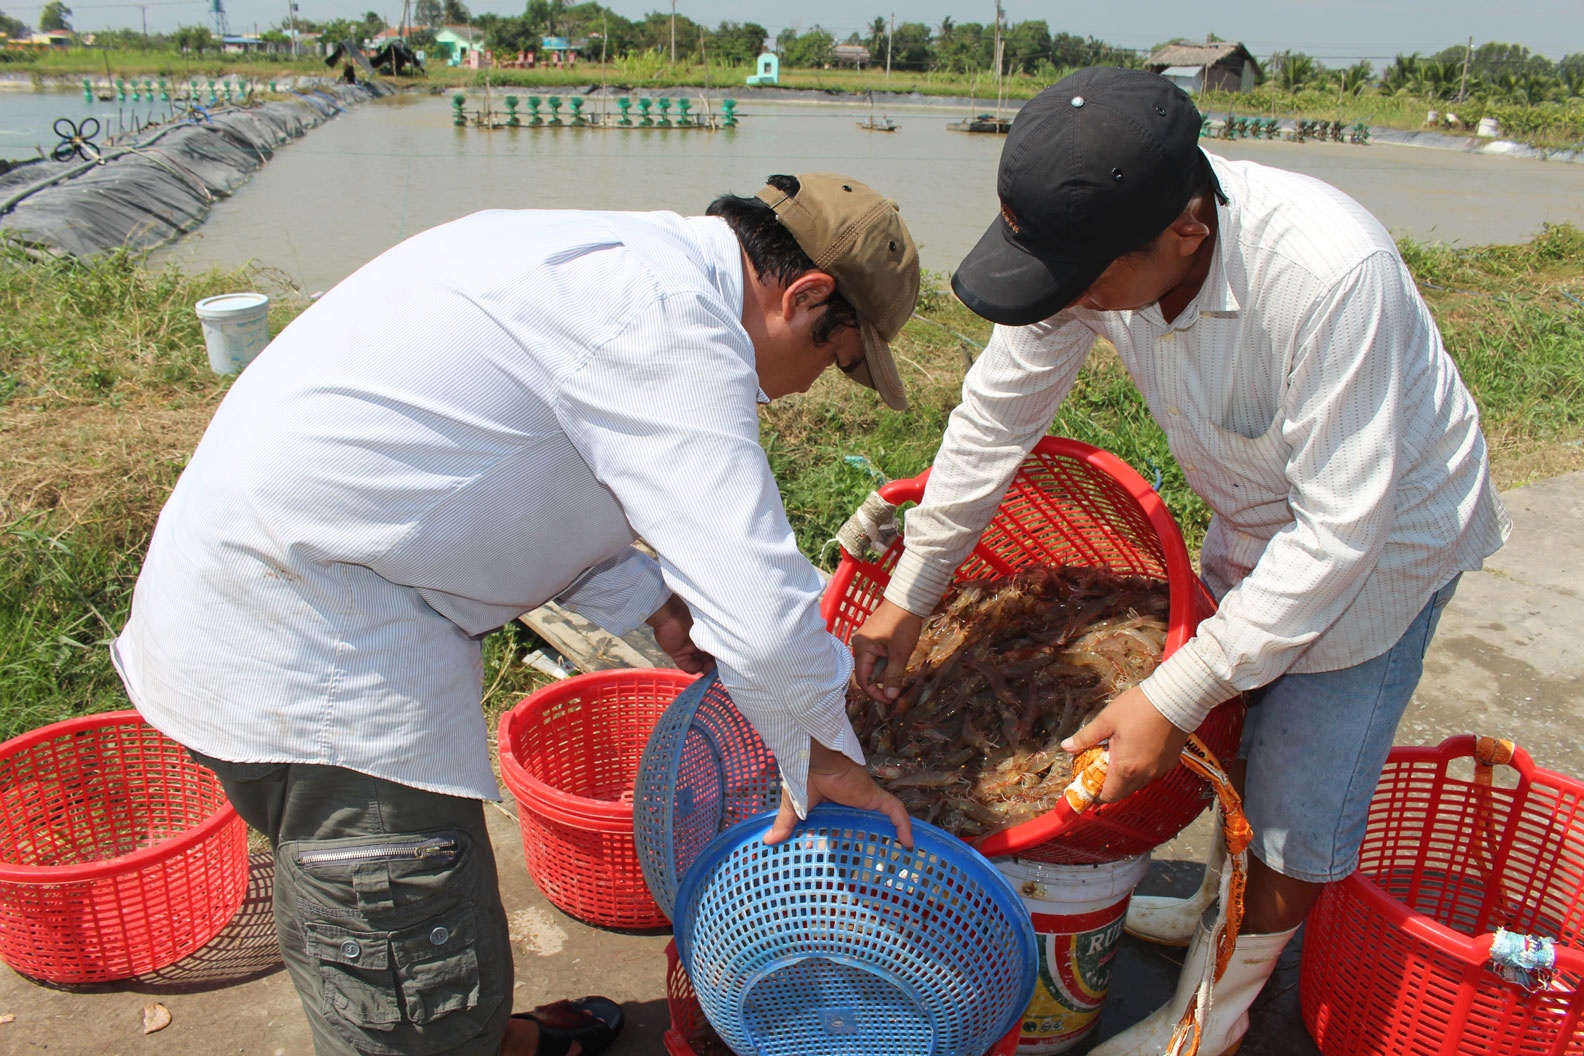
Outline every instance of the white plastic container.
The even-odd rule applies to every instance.
[[[268,320],[269,296],[254,291],[211,296],[196,303],[195,310],[201,322],[211,367],[216,373],[226,375],[238,373],[252,361],[269,342]]]
[[[1038,976],[1033,997],[1024,1015],[1017,1056],[1046,1056],[1078,1046],[1097,1025],[1110,982],[1111,968],[1123,930],[1131,894],[1148,869],[1148,854],[1099,865],[1063,865],[1012,858],[997,859],[995,864],[1017,889],[1031,916],[1039,947]]]
[[[1492,117],[1483,117],[1479,119],[1477,127],[1476,135],[1480,137],[1489,138],[1493,138],[1499,135],[1499,128],[1497,120]]]

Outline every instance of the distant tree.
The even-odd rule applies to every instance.
[[[445,16],[444,8],[440,0],[417,0],[413,10],[413,16],[416,24],[433,27],[443,24]]]
[[[937,69],[959,73],[966,73],[989,69],[992,34],[980,23],[963,23],[954,25],[950,36],[937,39],[935,51],[935,64]]]
[[[1566,95],[1576,97],[1584,94],[1584,53],[1575,53],[1564,57],[1557,65],[1557,75]]]
[[[42,7],[39,17],[39,31],[46,32],[57,30],[71,30],[70,18],[74,12],[60,0],[49,0]]]
[[[1389,95],[1410,91],[1418,76],[1418,66],[1421,60],[1419,54],[1416,52],[1410,55],[1397,54],[1392,65],[1386,68],[1381,74],[1380,83],[1382,91]]]
[[[1432,56],[1434,61],[1458,67],[1460,80],[1464,63],[1467,54],[1469,77],[1493,82],[1505,74],[1515,77],[1530,76],[1554,76],[1555,66],[1543,56],[1531,54],[1526,46],[1488,41],[1470,50],[1462,45],[1450,47]]]
[[[1072,69],[1095,65],[1137,67],[1140,61],[1138,54],[1130,49],[1119,49],[1095,37],[1083,38],[1064,32],[1052,35],[1050,49],[1050,59],[1057,70]]]
[[[320,33],[323,40],[333,44],[348,40],[360,45],[372,35],[363,33],[363,24],[346,19],[337,19],[326,22],[312,30],[308,29],[299,18],[296,28],[305,32],[316,31]],[[292,27],[288,24],[283,24],[277,31],[289,42]]]
[[[1358,96],[1371,82],[1374,78],[1373,65],[1367,60],[1361,60],[1339,73],[1339,90],[1343,95],[1352,96]]]
[[[922,72],[930,68],[932,57],[932,34],[928,25],[921,22],[906,22],[897,26],[891,40],[892,69]]]
[[[784,50],[783,59],[788,66],[804,68],[820,68],[831,64],[834,60],[834,38],[830,33],[816,24],[807,31],[792,38]]]
[[[753,22],[742,23],[723,21],[707,38],[711,60],[730,65],[752,65],[760,53],[768,32],[763,26]]]
[[[887,36],[887,20],[882,16],[876,16],[869,28],[869,34],[866,43],[870,50],[872,55],[876,57],[877,61],[883,63],[884,50]]]
[[[1271,60],[1272,79],[1278,88],[1289,93],[1295,93],[1307,87],[1315,87],[1324,82],[1325,69],[1313,57],[1301,52],[1281,52]]]
[[[213,45],[213,37],[209,29],[203,26],[186,26],[178,28],[171,36],[172,42],[181,52],[201,53]]]
[[[950,42],[954,33],[955,25],[953,18],[949,15],[943,17],[936,35],[936,41],[941,44],[946,44]]]
[[[467,6],[460,0],[442,0],[441,7],[442,22],[433,24],[460,25],[468,24],[472,19],[471,13]]]
[[[642,22],[631,23],[631,44],[627,50],[663,54],[669,59],[672,28],[670,12],[657,12],[647,14]],[[679,57],[696,54],[699,37],[702,28],[699,24],[679,13],[675,20],[675,38]]]
[[[1003,34],[1005,42],[1005,71],[1013,73],[1032,73],[1042,60],[1049,62],[1051,53],[1051,37],[1047,23],[1042,20],[1027,20],[1008,27]]]
[[[275,47],[281,47],[290,46],[291,38],[286,32],[272,28],[261,33],[260,38],[264,43]]]
[[[0,34],[13,38],[19,38],[27,34],[27,26],[19,20],[6,15],[3,11],[0,11]]]
[[[385,19],[379,13],[372,11],[367,11],[360,21],[357,39],[362,40],[370,40],[386,27]]]

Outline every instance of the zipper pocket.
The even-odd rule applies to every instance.
[[[458,856],[457,842],[454,838],[435,837],[416,842],[372,844],[360,847],[318,851],[299,852],[296,857],[297,866],[304,868],[350,866],[376,861],[416,861],[435,860],[447,865]]]

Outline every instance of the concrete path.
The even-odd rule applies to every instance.
[[[1465,731],[1510,737],[1530,750],[1542,767],[1584,775],[1584,747],[1573,732],[1584,727],[1584,517],[1584,474],[1572,474],[1511,492],[1504,497],[1517,525],[1513,540],[1482,572],[1466,575],[1430,650],[1424,680],[1399,734],[1399,743],[1432,743]],[[48,1053],[54,1056],[138,1054],[309,1054],[312,1048],[295,993],[279,963],[267,906],[271,869],[266,856],[256,856],[248,898],[234,922],[206,949],[159,973],[121,983],[75,988],[42,985],[0,967],[0,1019],[0,1055]],[[562,996],[598,992],[624,1002],[630,1025],[611,1056],[656,1056],[667,1028],[664,950],[669,934],[616,932],[583,925],[549,905],[527,874],[512,802],[488,812],[511,923],[519,1010]],[[1114,968],[1112,991],[1095,1037],[1107,1037],[1145,1015],[1170,995],[1178,954],[1125,939]],[[1297,974],[1300,943],[1295,943],[1251,1016],[1251,1031],[1241,1051],[1246,1056],[1307,1056],[1316,1052],[1298,1017]],[[1209,828],[1203,818],[1158,852],[1140,892],[1187,892],[1195,883]],[[172,1012],[171,1026],[153,1035],[142,1034],[142,1007],[158,1000]]]

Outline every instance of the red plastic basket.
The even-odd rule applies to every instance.
[[[503,779],[516,799],[528,871],[548,899],[565,912],[588,923],[615,928],[646,929],[669,923],[650,895],[641,870],[633,838],[633,794],[641,754],[655,724],[670,703],[697,677],[673,669],[621,669],[593,672],[557,682],[526,697],[499,721],[498,742]]]
[[[667,966],[666,985],[666,997],[671,1024],[663,1039],[667,1056],[703,1056],[692,1047],[690,1040],[704,1018],[702,1008],[681,964],[677,946],[674,940],[666,945]],[[1021,1020],[985,1056],[1015,1056],[1021,1033]]]
[[[0,744],[0,958],[23,975],[58,983],[84,983],[121,979],[166,967],[208,943],[235,916],[247,887],[247,831],[212,772],[194,761],[183,747],[151,728],[134,710],[83,717],[47,726]]]
[[[1200,621],[1214,612],[1214,601],[1195,574],[1177,524],[1157,493],[1124,461],[1097,448],[1068,438],[1045,437],[1037,444],[1014,477],[996,513],[972,552],[957,569],[955,581],[1008,575],[1021,568],[1038,563],[1093,567],[1166,581],[1170,595],[1166,657],[1191,638]],[[1043,816],[974,842],[985,856],[1017,855],[1037,861],[1071,864],[1098,864],[1143,854],[1176,835],[1204,809],[1212,794],[1207,782],[1180,765],[1125,800],[1077,813],[1065,802]],[[874,563],[844,552],[822,599],[822,613],[831,632],[846,642],[878,605],[906,541],[900,538]],[[1219,758],[1229,759],[1237,747],[1245,708],[1239,697],[1214,709],[1196,733]],[[928,478],[928,470],[914,478],[889,482],[879,492],[893,506],[920,501]]]
[[[1579,941],[1584,925],[1584,783],[1535,766],[1528,754],[1515,748],[1511,760],[1517,787],[1490,780],[1492,769],[1469,764],[1480,741],[1461,735],[1434,747],[1402,747],[1392,750],[1372,802],[1358,871],[1342,882],[1328,886],[1306,923],[1300,982],[1302,1015],[1323,1056],[1494,1056],[1584,1053],[1584,957]],[[1489,955],[1496,928],[1555,939],[1557,958],[1552,981],[1533,992],[1491,971]]]

